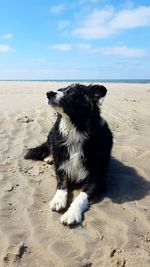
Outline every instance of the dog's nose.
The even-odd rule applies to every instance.
[[[56,92],[52,91],[50,91],[46,93],[48,99],[52,98],[53,97],[56,95]]]

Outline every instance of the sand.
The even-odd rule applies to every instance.
[[[45,92],[50,89],[59,88],[66,85],[66,83],[46,82],[0,82],[0,199],[0,266],[51,267],[56,266],[63,267],[146,267],[150,266],[150,84],[104,84],[108,89],[108,94],[102,106],[102,114],[109,123],[114,135],[114,144],[111,163],[107,175],[109,181],[108,192],[86,212],[82,225],[70,229],[60,224],[60,214],[50,211],[48,204],[55,192],[56,183],[53,165],[40,162],[24,161],[23,155],[27,148],[34,147],[44,141],[55,119],[55,115],[46,103]]]

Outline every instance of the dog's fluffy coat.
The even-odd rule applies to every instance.
[[[99,99],[104,97],[107,91],[105,87],[100,85],[88,85],[74,84],[64,88],[62,88],[57,91],[49,91],[47,94],[48,102],[58,114],[57,119],[49,134],[46,142],[40,146],[36,148],[29,149],[25,156],[25,159],[42,160],[51,154],[53,155],[54,162],[57,180],[57,190],[54,197],[50,203],[50,207],[54,210],[58,211],[66,207],[69,187],[70,184],[82,184],[82,192],[77,196],[68,209],[61,218],[61,223],[67,224],[69,225],[81,222],[84,211],[88,208],[89,200],[97,194],[103,191],[104,183],[104,177],[109,163],[111,150],[113,141],[111,132],[106,121],[103,120],[100,114],[99,103]]]

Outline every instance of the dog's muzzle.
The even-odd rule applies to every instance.
[[[57,105],[59,105],[60,100],[63,96],[63,93],[61,92],[55,91],[57,92],[53,91],[50,91],[46,93],[48,100],[48,104]]]
[[[46,93],[48,101],[48,104],[58,104],[56,100],[57,96],[56,98],[57,94],[57,93],[53,91],[50,91]]]
[[[56,92],[52,91],[50,91],[46,93],[48,100],[55,99],[56,95]]]

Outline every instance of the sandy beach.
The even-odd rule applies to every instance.
[[[55,120],[55,115],[47,104],[45,93],[51,89],[57,89],[68,84],[55,82],[1,82],[0,82],[0,203],[0,266],[39,267],[134,267],[150,267],[150,261],[150,84],[104,84],[109,91],[102,105],[102,114],[109,124],[114,136],[114,144],[111,163],[107,174],[108,184],[108,192],[86,212],[82,225],[71,229],[60,224],[60,214],[50,210],[48,204],[55,192],[56,183],[53,165],[42,162],[25,161],[23,155],[27,148],[34,147],[44,141]]]

